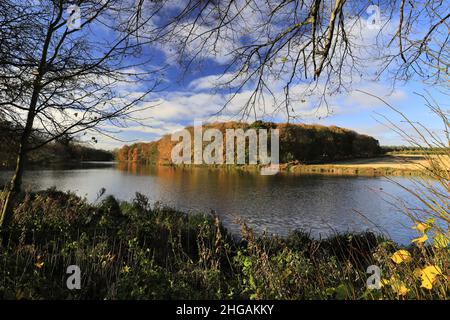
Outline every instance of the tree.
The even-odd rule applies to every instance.
[[[449,59],[448,4],[441,0],[378,0],[375,8],[370,0],[362,1],[340,0],[231,0],[215,1],[197,0],[173,1],[127,0],[83,0],[72,2],[62,0],[26,1],[3,0],[0,5],[0,118],[16,124],[21,138],[15,174],[4,198],[0,226],[6,226],[12,212],[13,199],[20,189],[24,160],[28,152],[63,135],[71,135],[86,131],[108,134],[100,124],[121,125],[120,121],[133,118],[132,114],[159,82],[158,73],[142,58],[143,46],[155,44],[177,53],[180,63],[187,70],[211,57],[220,57],[224,72],[217,89],[230,89],[230,101],[245,89],[247,96],[240,110],[243,117],[257,114],[260,110],[271,113],[284,110],[288,118],[298,117],[292,107],[319,92],[318,105],[327,104],[327,96],[352,88],[353,80],[371,75],[374,80],[384,76],[391,77],[394,83],[417,77],[422,80],[447,87]],[[376,43],[368,48],[355,33],[363,26],[371,30],[373,20],[377,28]],[[67,28],[67,11],[73,3],[79,5],[81,16],[81,28]],[[140,94],[129,97],[121,94],[118,85],[148,83]],[[42,143],[36,144],[29,140],[35,130],[49,137]],[[376,56],[377,63],[372,67],[367,66],[367,56]],[[360,19],[368,11],[374,18]],[[282,87],[282,95],[275,92],[277,87]],[[384,13],[380,19],[377,8]]]
[[[178,53],[180,63],[187,68],[215,56],[224,66],[224,75],[217,80],[218,89],[230,89],[230,102],[245,90],[247,95],[240,112],[244,116],[283,111],[288,118],[302,117],[292,107],[303,102],[308,98],[317,97],[317,106],[328,106],[327,97],[346,90],[352,90],[354,82],[362,78],[376,81],[383,77],[389,78],[393,84],[415,78],[436,85],[448,86],[448,71],[450,60],[448,40],[450,14],[447,1],[437,0],[381,0],[377,1],[343,0],[254,0],[236,1],[232,0],[216,1],[193,0],[184,2],[173,15],[173,23],[169,25],[165,34],[167,41],[171,42],[173,51]],[[281,86],[283,94],[276,92]]]
[[[14,202],[20,190],[26,157],[29,152],[58,139],[84,132],[100,134],[110,134],[105,126],[118,125],[132,118],[134,113],[143,109],[142,104],[160,82],[159,70],[151,67],[149,59],[140,59],[144,43],[139,41],[139,31],[145,29],[149,31],[151,16],[141,20],[134,1],[96,0],[67,1],[63,0],[27,1],[3,0],[0,5],[0,117],[13,124],[20,138],[14,175],[4,195],[0,221],[0,229],[4,231],[12,217]],[[123,85],[136,85],[139,90],[132,98],[120,91]],[[154,3],[151,8],[155,14],[161,8],[161,3]],[[44,139],[37,142],[31,139],[38,132]]]

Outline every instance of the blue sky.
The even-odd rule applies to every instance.
[[[115,135],[122,141],[117,141],[104,137],[98,137],[98,147],[111,149],[136,142],[156,140],[164,134],[172,133],[186,126],[193,125],[194,120],[202,120],[206,122],[234,120],[240,120],[239,107],[245,102],[246,94],[244,89],[223,113],[216,114],[226,102],[228,92],[216,88],[215,84],[225,80],[228,74],[223,75],[228,60],[219,50],[218,54],[204,57],[201,63],[191,68],[186,72],[178,65],[170,47],[147,47],[144,55],[153,57],[152,63],[156,66],[165,66],[165,80],[157,92],[151,95],[151,104],[156,105],[141,116],[147,120],[137,123],[129,123],[128,127],[115,130]],[[440,93],[439,88],[414,79],[406,83],[398,83],[392,89],[392,81],[386,77],[378,81],[357,79],[349,91],[327,96],[328,108],[326,113],[324,106],[316,108],[316,97],[312,94],[303,102],[297,101],[292,104],[299,118],[290,122],[310,123],[340,126],[373,136],[383,145],[401,145],[405,144],[401,137],[390,129],[381,114],[396,123],[400,123],[400,118],[379,100],[357,91],[359,89],[383,98],[413,121],[419,121],[429,129],[437,132],[442,128],[439,121],[425,105],[424,99],[414,93],[428,94],[441,103],[444,110],[449,108],[444,94]],[[286,115],[282,113],[259,114],[262,119],[284,123],[287,119]],[[138,92],[143,88],[128,86],[124,90],[131,94]],[[373,70],[370,52],[367,56],[367,71]],[[369,33],[362,41],[369,41],[373,35]],[[296,84],[300,90],[304,84],[300,82]],[[366,17],[361,17],[363,22]],[[255,119],[247,119],[251,122]]]

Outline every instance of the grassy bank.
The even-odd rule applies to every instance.
[[[306,233],[296,232],[285,238],[257,236],[242,222],[242,238],[238,240],[229,235],[216,217],[205,215],[188,215],[160,206],[150,206],[146,198],[138,194],[133,202],[119,202],[111,196],[95,206],[70,193],[49,190],[44,192],[24,194],[16,209],[8,243],[0,249],[0,299],[242,299],[445,299],[449,293],[449,252],[447,246],[411,246],[405,255],[395,243],[371,234],[338,235],[324,240],[313,240]],[[366,285],[366,269],[370,264],[381,267],[383,287],[379,290],[367,290]],[[66,267],[75,264],[81,268],[82,276],[81,290],[67,290],[66,285]],[[428,287],[424,275],[429,275],[430,266],[436,269]]]
[[[363,159],[357,159],[325,164],[309,165],[293,164],[295,165],[285,165],[285,170],[294,173],[324,174],[331,175],[350,175],[373,176],[407,176],[428,175],[427,168],[429,168],[429,162],[424,155],[412,155],[399,154]]]
[[[282,172],[287,172],[295,174],[312,174],[335,175],[339,175],[380,176],[432,176],[435,174],[432,167],[433,163],[429,157],[438,157],[434,155],[424,154],[396,154],[362,159],[355,159],[323,164],[303,164],[295,163],[281,164],[280,168]],[[450,168],[450,158],[446,155],[441,155],[438,160],[443,168]]]
[[[361,159],[356,159],[324,164],[301,164],[297,162],[285,163],[280,164],[280,172],[292,174],[308,174],[331,175],[354,176],[433,176],[433,172],[429,170],[431,165],[428,155],[411,155],[400,154],[396,155],[392,155]],[[189,168],[194,167],[239,170],[251,172],[258,172],[262,167],[257,165],[187,165],[172,165],[178,167],[184,167]],[[136,173],[140,164],[136,162],[120,162],[118,167],[122,170],[127,170]],[[440,161],[445,161],[446,168],[450,168],[450,159],[445,154]]]

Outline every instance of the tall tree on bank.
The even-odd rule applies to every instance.
[[[5,231],[12,217],[14,201],[20,191],[26,158],[29,152],[64,136],[85,132],[101,134],[108,134],[108,128],[122,123],[144,108],[143,104],[160,81],[159,71],[150,65],[150,60],[142,57],[143,44],[139,40],[139,30],[150,30],[151,14],[145,20],[139,18],[134,1],[105,0],[67,1],[63,0],[27,1],[3,0],[0,6],[0,117],[13,124],[20,141],[14,175],[3,196],[0,220],[0,230]],[[135,86],[135,95],[129,96],[123,91],[124,86]],[[158,12],[160,5],[156,3],[151,7],[154,13]],[[46,139],[32,140],[36,134]]]

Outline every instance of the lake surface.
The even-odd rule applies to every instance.
[[[44,169],[27,171],[24,180],[24,185],[35,190],[48,188],[54,186],[61,190],[71,190],[93,202],[97,200],[99,189],[106,188],[106,194],[111,194],[122,200],[132,200],[136,191],[147,195],[152,202],[161,202],[166,205],[188,212],[216,212],[226,227],[233,233],[239,233],[239,228],[235,220],[240,217],[258,232],[265,231],[283,236],[295,229],[302,229],[309,232],[315,237],[323,237],[336,232],[373,230],[384,233],[399,243],[408,243],[416,234],[411,228],[412,222],[398,211],[393,204],[395,197],[414,202],[410,195],[401,188],[385,178],[379,177],[353,177],[281,174],[274,176],[262,176],[258,174],[233,170],[198,168],[181,168],[142,166],[122,164],[85,164],[80,167],[68,169]],[[10,177],[10,172],[2,171],[0,175],[0,183],[4,184]],[[407,186],[413,185],[407,178],[392,178]]]

